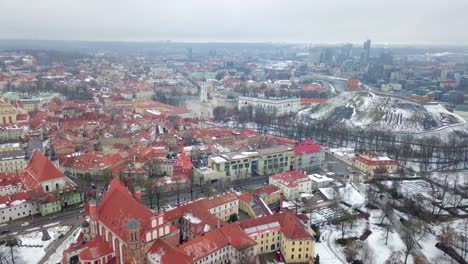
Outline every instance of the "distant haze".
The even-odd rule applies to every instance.
[[[360,43],[369,38],[378,43],[401,44],[443,44],[468,45],[468,0],[226,0],[0,0],[0,39],[18,39],[114,41],[158,41],[163,40],[204,42],[209,41],[232,42],[291,42],[330,43],[349,42]]]

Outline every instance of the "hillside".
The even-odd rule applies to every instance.
[[[381,129],[390,130],[397,132],[407,132],[411,133],[426,132],[464,124],[465,122],[462,118],[448,111],[442,106],[438,104],[432,105],[423,105],[416,102],[397,97],[377,94],[365,91],[358,92],[345,92],[333,98],[326,103],[304,111],[300,113],[313,119],[324,120],[343,124],[354,127]]]

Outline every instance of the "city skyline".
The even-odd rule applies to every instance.
[[[105,0],[96,3],[87,0],[79,2],[50,0],[35,2],[21,0],[13,2],[0,1],[0,8],[5,11],[0,20],[0,24],[11,26],[0,28],[0,39],[55,40],[113,41],[146,42],[154,42],[168,40],[179,42],[242,42],[305,43],[342,43],[346,42],[359,43],[366,39],[372,39],[374,43],[386,44],[445,45],[468,45],[468,36],[461,34],[467,22],[463,14],[468,11],[468,2],[459,0],[441,1],[432,1],[429,6],[426,1],[416,0],[409,3],[401,0],[381,3],[367,0],[351,1],[316,1],[312,2],[300,0],[288,2],[288,8],[284,8],[285,4],[279,1],[256,0],[244,5],[237,3],[221,3],[211,0],[195,1],[172,1],[174,2],[140,0],[132,3]]]

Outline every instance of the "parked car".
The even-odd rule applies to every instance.
[[[280,262],[284,262],[284,258],[283,254],[279,251],[276,252],[277,258],[277,260]]]

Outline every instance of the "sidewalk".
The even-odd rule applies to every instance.
[[[60,225],[72,225],[71,229],[67,232],[63,238],[54,240],[47,248],[46,254],[44,256],[38,263],[39,264],[53,264],[47,262],[51,256],[52,254],[56,253],[57,249],[64,243],[68,240],[68,239],[81,224],[84,219],[80,217],[76,217],[78,218],[68,219],[66,220],[61,222]]]

